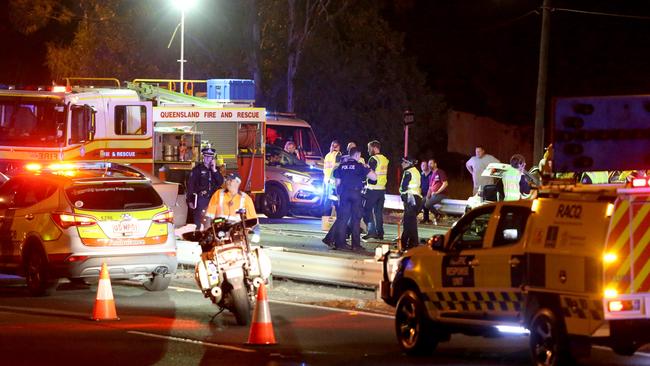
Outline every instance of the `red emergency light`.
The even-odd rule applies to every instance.
[[[647,187],[650,186],[650,184],[648,180],[648,178],[634,178],[632,181],[632,186],[635,188],[643,187]]]

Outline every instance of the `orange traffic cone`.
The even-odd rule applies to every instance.
[[[262,283],[258,289],[257,300],[247,343],[253,345],[271,345],[276,343],[267,296],[265,285]]]
[[[107,266],[106,263],[103,263],[100,274],[97,292],[96,300],[94,305],[93,314],[91,319],[96,321],[103,320],[120,320],[117,316],[113,294]]]

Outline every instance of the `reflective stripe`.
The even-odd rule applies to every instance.
[[[520,189],[520,182],[522,174],[516,169],[512,167],[508,167],[508,169],[503,173],[502,180],[504,188],[504,201],[511,201],[520,200],[522,197]]]
[[[225,190],[221,189],[223,190],[219,190],[219,205],[220,211],[217,215],[217,217],[225,218],[231,221],[240,221],[241,219],[239,215],[225,215],[224,202]],[[239,210],[245,209],[245,197],[246,197],[244,192],[237,193],[240,197],[240,201]]]
[[[404,183],[405,174],[403,175],[401,184],[400,185],[400,193],[403,194],[407,193],[411,193],[415,195],[421,196],[421,176],[419,171],[414,167],[412,167],[407,169],[404,173],[409,172],[411,175],[411,179],[407,187],[406,191],[402,191],[403,181]]]
[[[389,160],[382,154],[376,154],[369,158],[372,159],[376,159],[377,163],[375,170],[377,177],[377,184],[367,184],[367,188],[373,190],[385,190],[387,182],[387,175]]]

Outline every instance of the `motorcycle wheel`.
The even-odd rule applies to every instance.
[[[251,319],[251,310],[248,293],[244,287],[231,291],[230,295],[232,296],[232,307],[231,312],[234,314],[237,324],[243,326],[249,324]]]

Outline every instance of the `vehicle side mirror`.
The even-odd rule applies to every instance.
[[[444,249],[445,236],[440,234],[436,234],[438,235],[435,235],[429,239],[428,244],[433,250],[439,251],[443,251]]]
[[[94,140],[94,139],[96,132],[96,114],[97,112],[95,108],[89,105],[84,105],[84,121],[87,121],[88,125],[88,140],[90,141]]]
[[[187,241],[195,242],[199,242],[203,237],[203,233],[200,231],[191,231],[193,232],[189,232],[182,234],[183,239]]]

